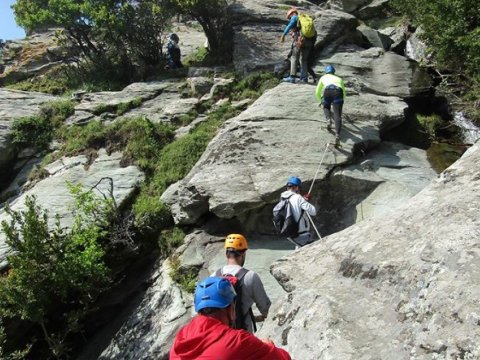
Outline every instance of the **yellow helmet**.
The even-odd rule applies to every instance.
[[[231,234],[226,237],[225,242],[225,249],[230,248],[234,249],[239,251],[248,249],[248,244],[246,239],[243,235],[239,234]]]

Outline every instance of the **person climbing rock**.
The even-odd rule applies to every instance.
[[[316,99],[322,104],[327,123],[328,123],[327,128],[330,132],[332,124],[332,114],[331,107],[333,107],[333,116],[335,123],[335,146],[340,146],[340,134],[342,126],[342,113],[343,105],[346,94],[344,82],[339,76],[335,75],[335,69],[333,65],[327,65],[325,68],[325,74],[320,79],[316,89]]]
[[[290,75],[282,80],[295,84],[297,75],[297,69],[299,61],[301,65],[300,82],[307,82],[308,77],[307,72],[308,67],[307,62],[308,56],[314,44],[313,38],[316,34],[316,32],[312,18],[304,13],[300,16],[297,8],[293,7],[287,11],[288,24],[285,28],[281,37],[281,41],[284,42],[287,35],[291,32],[293,40],[293,52],[290,61]]]
[[[172,69],[183,68],[183,64],[181,62],[181,53],[179,45],[179,38],[177,34],[173,33],[169,36],[169,40],[167,44],[167,52],[166,56],[167,64],[166,68]]]
[[[309,53],[307,60],[307,71],[309,75],[311,75],[313,83],[316,84],[318,81],[317,75],[314,70],[313,67],[314,67],[316,58],[315,57],[314,44],[313,46]],[[287,56],[287,60],[290,61],[294,51],[295,46],[296,46],[294,42],[292,40],[292,45],[290,50]],[[315,35],[312,39],[313,44],[317,43],[316,42],[317,35],[315,33]],[[287,71],[286,66],[283,71]],[[291,30],[291,32],[292,36],[293,38],[293,34]]]
[[[258,274],[243,267],[245,263],[248,246],[246,238],[240,234],[231,234],[226,237],[224,245],[227,263],[211,275],[214,276],[235,276],[240,284],[235,286],[242,292],[238,297],[241,301],[237,305],[237,327],[253,333],[256,329],[255,322],[261,322],[267,317],[271,302],[264,288],[264,286]],[[254,317],[252,309],[254,302],[261,314]]]
[[[310,198],[310,194],[300,195],[300,191],[302,183],[300,179],[294,175],[288,178],[286,186],[286,191],[282,192],[281,196],[281,200],[288,199],[290,204],[294,219],[298,224],[298,236],[294,238],[288,238],[291,242],[295,243],[297,248],[304,246],[312,242],[310,231],[310,223],[308,217],[305,212],[312,216],[316,216],[316,209],[313,205],[309,203]]]
[[[210,277],[197,284],[194,299],[195,310],[198,314],[185,326],[179,332],[176,336],[170,352],[169,360],[215,359],[230,360],[290,360],[291,358],[288,352],[275,346],[271,340],[261,340],[245,330],[231,328],[230,324],[235,321],[235,304],[236,294],[232,285],[227,279],[218,277]]]

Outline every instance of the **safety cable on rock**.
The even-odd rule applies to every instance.
[[[317,177],[324,160],[325,155],[330,145],[331,144],[327,142],[326,146],[324,151],[320,162],[315,173],[312,183],[309,189],[308,194],[310,194],[312,190]],[[320,240],[322,239],[322,236],[321,236],[319,231],[313,221],[313,220],[308,212],[304,212],[306,213],[311,224]]]
[[[320,162],[315,174],[311,185],[309,189],[308,194],[310,194],[312,190],[317,177],[321,167],[323,163],[324,158],[329,146],[330,146],[330,143],[327,143],[324,151]]]

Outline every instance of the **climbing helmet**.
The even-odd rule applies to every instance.
[[[225,242],[225,249],[232,249],[238,251],[247,250],[248,248],[248,244],[246,239],[243,235],[239,234],[231,234],[226,237]]]
[[[296,176],[291,176],[288,178],[287,185],[288,186],[301,186],[301,179]]]
[[[226,308],[233,303],[236,296],[235,290],[228,279],[220,277],[208,277],[196,285],[194,300],[195,309],[196,313],[205,308]]]

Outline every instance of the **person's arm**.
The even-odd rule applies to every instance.
[[[313,205],[308,202],[302,197],[300,196],[298,201],[299,201],[300,208],[307,212],[309,215],[314,216],[316,215],[316,209]]]
[[[343,79],[341,79],[340,84],[341,82],[341,87],[343,94],[343,98],[344,100],[346,96],[346,92],[345,85]]]
[[[290,21],[284,30],[283,35],[284,36],[286,36],[289,32],[292,29],[297,26],[298,18],[297,14],[296,16],[295,14],[290,20]]]
[[[238,358],[252,359],[273,360],[291,360],[291,358],[287,351],[284,350],[275,346],[273,342],[270,340],[263,341],[259,339],[254,335],[245,331],[242,331],[241,337],[240,341],[242,350],[242,356]]]
[[[323,93],[323,89],[324,85],[322,79],[322,77],[319,81],[315,92],[316,98],[318,102],[322,102]]]
[[[252,284],[251,284],[253,299],[258,309],[264,318],[266,318],[268,314],[269,309],[271,305],[271,301],[266,293],[264,286],[258,274],[252,271]]]

